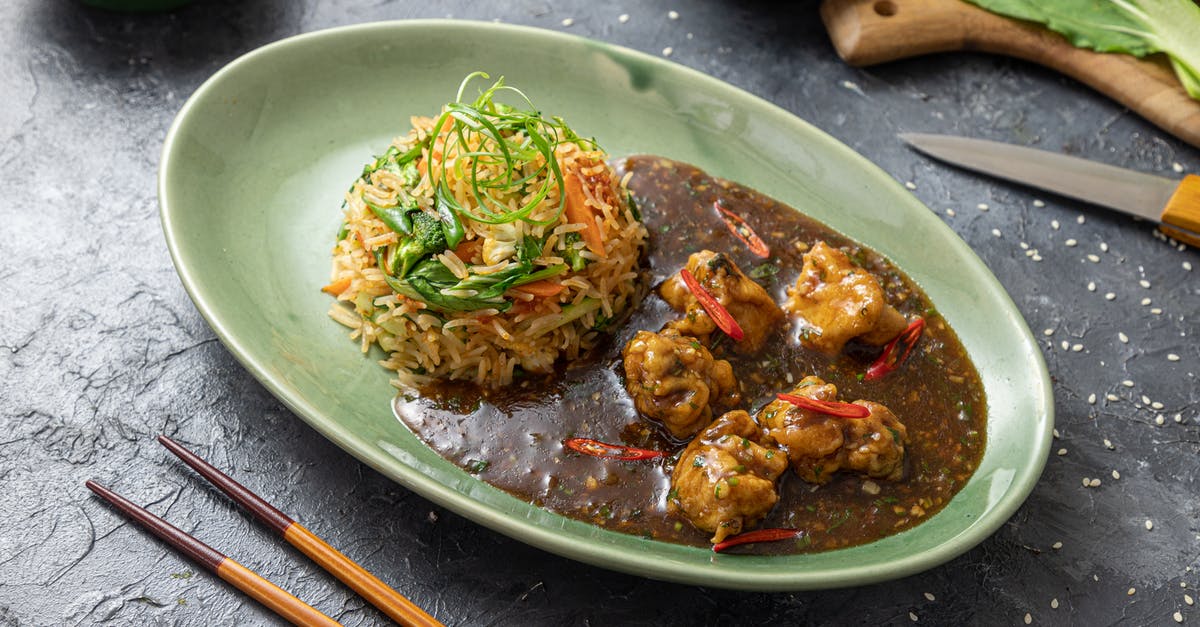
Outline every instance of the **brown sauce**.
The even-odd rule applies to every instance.
[[[908,318],[926,317],[926,333],[903,367],[878,381],[860,381],[860,375],[880,350],[851,343],[841,355],[828,356],[802,349],[793,336],[796,331],[788,322],[759,355],[741,358],[717,344],[713,353],[731,362],[743,389],[744,408],[753,413],[780,393],[807,375],[817,375],[838,387],[841,400],[868,399],[887,405],[907,427],[910,438],[903,481],[875,481],[877,492],[858,475],[843,473],[819,488],[805,483],[788,470],[780,482],[780,502],[760,526],[801,528],[805,533],[793,541],[747,545],[756,553],[814,552],[866,543],[917,525],[941,509],[974,473],[984,450],[986,404],[982,384],[962,345],[919,288],[883,257],[783,204],[734,183],[714,178],[691,166],[653,156],[635,156],[614,162],[619,174],[632,173],[629,185],[651,235],[648,263],[649,280],[654,286],[683,266],[689,254],[704,249],[725,252],[747,273],[763,284],[779,303],[800,272],[802,251],[796,246],[821,240],[846,249],[854,261],[878,276],[890,303]],[[614,530],[672,542],[708,547],[708,536],[667,509],[671,465],[686,443],[672,441],[636,413],[624,388],[621,349],[638,329],[656,330],[677,314],[652,292],[634,314],[584,362],[572,364],[553,377],[528,377],[510,388],[489,393],[458,383],[439,384],[415,396],[398,396],[394,410],[405,424],[438,453],[483,480],[540,507]],[[581,437],[676,453],[662,460],[622,462],[585,456],[563,449],[563,439]],[[770,260],[757,259],[728,231],[711,206],[719,197],[730,210],[744,217],[771,248]]]

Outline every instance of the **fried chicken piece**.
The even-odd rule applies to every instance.
[[[844,252],[819,240],[803,257],[804,265],[795,285],[789,291],[783,308],[790,315],[799,318],[802,326],[800,341],[805,347],[828,353],[839,353],[846,342],[855,338],[872,345],[884,345],[908,326],[903,315],[886,302],[884,292],[878,280],[866,270],[853,264]]]
[[[785,454],[777,449],[759,444],[762,431],[746,411],[738,410],[726,413],[711,424],[687,446],[674,469],[671,483],[674,496],[669,506],[672,511],[681,512],[697,529],[715,533],[710,541],[714,544],[755,525],[765,517],[778,501],[776,481],[787,468],[788,461]]]
[[[623,351],[626,386],[639,412],[649,419],[661,422],[674,438],[683,439],[693,436],[712,420],[713,408],[728,409],[740,402],[740,391],[729,361],[717,359],[695,338],[684,336],[671,328],[658,333],[641,330],[627,343]]]
[[[858,472],[873,478],[897,481],[903,477],[907,429],[886,406],[869,401],[859,400],[853,403],[869,408],[871,414],[864,418],[846,418],[819,413],[798,407],[786,401],[776,400],[765,406],[756,417],[764,432],[764,442],[777,444],[786,452],[794,470],[804,481],[817,484],[827,483],[839,469]],[[837,387],[813,375],[800,381],[791,394],[821,401],[837,401]]]
[[[752,354],[761,349],[770,335],[784,319],[783,312],[763,287],[743,273],[727,255],[705,250],[690,255],[686,267],[708,293],[727,310],[744,332],[744,339],[733,344],[733,350],[740,354]],[[710,335],[719,328],[688,288],[678,272],[662,283],[660,294],[674,309],[685,314],[683,318],[670,322],[667,326],[676,329],[682,334],[697,338],[709,345]]]

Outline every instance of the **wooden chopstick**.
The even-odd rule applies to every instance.
[[[249,511],[262,522],[280,534],[287,541],[391,618],[403,625],[415,627],[445,627],[441,623],[352,560],[257,495],[169,437],[161,435],[157,438],[161,444],[204,477]]]
[[[304,626],[332,627],[340,624],[232,559],[120,495],[92,480],[84,482],[88,488],[167,543],[295,625]]]

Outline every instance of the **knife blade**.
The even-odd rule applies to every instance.
[[[956,136],[919,133],[903,133],[898,136],[918,151],[949,164],[1120,211],[1158,223],[1161,231],[1178,240],[1200,248],[1200,176],[1188,174],[1180,181],[1057,153],[987,140]]]

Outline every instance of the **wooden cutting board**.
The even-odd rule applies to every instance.
[[[1142,59],[1123,54],[1099,53],[1074,47],[1061,36],[1035,24],[999,16],[960,0],[825,0],[821,7],[821,16],[839,55],[850,65],[863,66],[936,52],[977,51],[1007,55],[1038,63],[1068,75],[1109,96],[1163,129],[1195,147],[1200,148],[1200,102],[1189,97],[1177,80],[1164,55],[1155,55]]]

